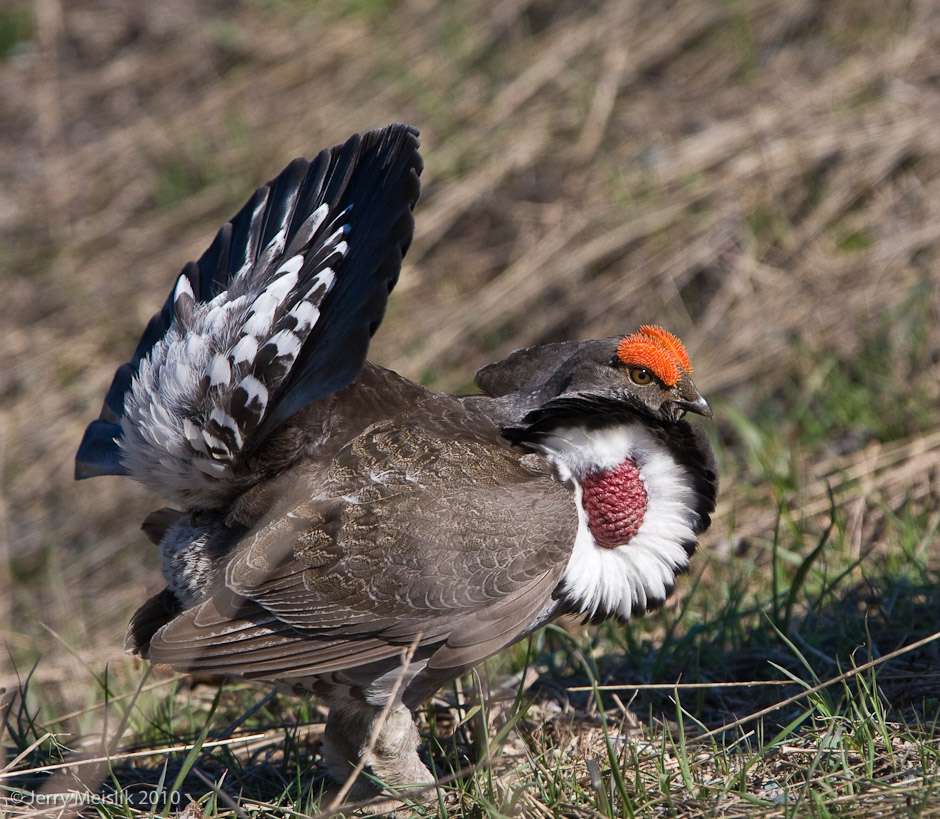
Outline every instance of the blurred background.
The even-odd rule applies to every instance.
[[[33,686],[62,710],[82,705],[89,670],[123,664],[122,635],[133,608],[161,586],[156,550],[138,529],[145,514],[164,504],[127,479],[72,480],[73,458],[85,425],[97,416],[107,387],[187,260],[198,258],[222,223],[290,160],[396,120],[419,126],[426,164],[415,239],[370,357],[426,384],[451,391],[471,389],[474,370],[522,345],[626,333],[647,321],[663,324],[682,337],[691,352],[697,383],[717,409],[711,430],[721,456],[722,502],[692,575],[702,583],[750,567],[745,586],[766,599],[774,575],[773,543],[797,566],[830,524],[837,528],[848,579],[860,589],[875,566],[901,574],[916,563],[922,614],[936,604],[940,507],[940,6],[929,0],[499,0],[471,4],[447,0],[250,0],[142,3],[125,0],[6,0],[0,10],[0,688],[14,688],[36,662]],[[912,619],[894,616],[889,647],[903,644]]]

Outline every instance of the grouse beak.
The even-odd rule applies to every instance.
[[[710,419],[714,416],[709,403],[699,392],[693,400],[677,400],[673,401],[674,406],[682,412],[692,412]]]
[[[707,418],[712,418],[712,410],[708,402],[695,386],[688,372],[683,372],[672,389],[674,397],[670,403],[676,420],[680,420],[686,412],[692,412]]]

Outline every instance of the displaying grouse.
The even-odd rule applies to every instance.
[[[710,521],[718,486],[713,456],[702,430],[682,420],[687,411],[710,417],[710,407],[692,383],[689,356],[676,336],[651,325],[623,337],[542,345],[519,351],[476,374],[483,395],[455,396],[429,390],[365,361],[369,340],[379,324],[411,239],[421,168],[416,130],[395,124],[288,166],[223,227],[199,262],[186,264],[166,304],[151,320],[131,360],[118,369],[99,418],[89,425],[77,456],[76,477],[128,474],[176,505],[149,515],[143,529],[159,547],[167,587],[141,606],[127,629],[127,651],[176,668],[268,681],[323,697],[330,707],[322,751],[328,771],[341,783],[361,760],[375,779],[394,787],[433,780],[419,753],[413,710],[439,687],[563,613],[624,620],[662,605]]]

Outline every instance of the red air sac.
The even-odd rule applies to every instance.
[[[605,548],[613,548],[628,544],[639,530],[643,522],[647,505],[647,493],[634,461],[627,460],[613,470],[591,472],[582,479],[582,504],[587,516],[589,529],[598,545]]]

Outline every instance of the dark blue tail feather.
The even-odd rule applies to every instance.
[[[252,280],[264,280],[278,264],[291,257],[302,243],[297,231],[320,205],[327,202],[331,216],[351,207],[347,220],[353,227],[347,255],[337,263],[336,285],[325,297],[319,321],[304,343],[286,378],[279,386],[263,423],[245,444],[246,452],[256,447],[276,427],[306,405],[353,382],[362,366],[370,339],[383,318],[389,292],[394,286],[413,233],[412,209],[419,195],[421,166],[416,129],[395,125],[354,137],[342,145],[321,153],[311,162],[295,159],[279,176],[257,191],[232,221],[225,224],[198,262],[186,264],[181,273],[190,281],[196,302],[208,302],[238,280],[238,292],[253,293]],[[121,461],[120,439],[125,397],[142,362],[166,334],[174,319],[174,292],[151,319],[130,361],[118,368],[98,420],[89,424],[76,457],[76,478],[107,474],[128,474]],[[285,250],[263,265],[259,256],[283,230]]]

